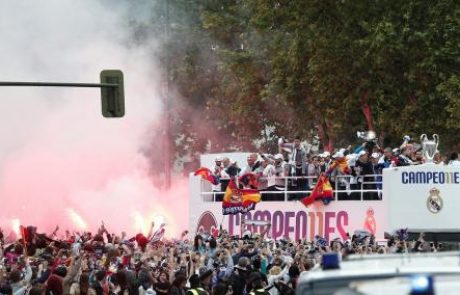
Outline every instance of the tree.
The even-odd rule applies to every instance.
[[[173,118],[175,148],[178,154],[204,152],[210,147],[210,151],[255,150],[255,139],[264,136],[262,149],[273,152],[276,144],[266,130],[271,130],[277,135],[308,137],[317,134],[321,135],[324,148],[330,149],[354,143],[356,130],[375,129],[384,139],[384,145],[397,146],[406,133],[416,137],[423,133],[439,133],[447,148],[459,142],[459,119],[460,58],[460,2],[452,0],[440,0],[435,3],[419,0],[399,2],[387,0],[350,1],[346,0],[316,0],[294,1],[270,0],[205,0],[198,3],[184,0],[175,0],[171,2],[171,36],[163,45],[159,59],[168,61],[171,69],[171,81],[175,91]],[[153,28],[157,19],[143,28]]]

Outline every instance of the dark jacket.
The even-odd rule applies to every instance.
[[[229,284],[232,285],[233,290],[233,294],[244,294],[244,292],[246,284],[246,277],[236,273],[237,272],[233,272],[229,279]]]
[[[188,290],[186,294],[189,295],[196,295],[194,294],[203,295],[208,295],[209,293],[202,288],[196,288]],[[194,292],[195,291],[197,292]]]
[[[357,160],[355,164],[355,167],[360,167],[361,169],[360,175],[370,175],[374,174],[374,168],[372,162],[368,161],[369,162],[362,162],[359,160]],[[356,176],[356,173],[354,169],[353,171],[353,175]]]
[[[172,286],[171,290],[170,288],[170,293],[168,294],[173,295],[182,295],[186,294],[185,290],[184,290],[181,288],[175,287],[177,286]]]

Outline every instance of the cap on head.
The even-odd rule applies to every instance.
[[[343,158],[344,156],[343,152],[339,151],[335,153],[332,157],[333,158]]]
[[[364,150],[361,150],[358,154],[360,157],[367,154],[368,153]]]

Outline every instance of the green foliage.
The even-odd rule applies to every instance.
[[[300,1],[278,0],[205,0],[199,1],[171,0],[171,35],[164,45],[167,55],[162,57],[171,67],[171,83],[177,92],[174,112],[174,133],[188,139],[188,152],[202,152],[209,140],[213,151],[254,148],[253,142],[267,126],[274,126],[277,134],[291,136],[299,134],[305,137],[317,133],[317,127],[323,128],[326,137],[334,141],[336,147],[355,142],[355,130],[368,128],[361,105],[365,100],[370,106],[376,131],[385,135],[385,145],[398,145],[403,135],[408,134],[417,137],[423,133],[439,133],[447,148],[459,141],[460,121],[460,2],[453,0],[426,1],[422,0],[393,1],[389,0],[310,0]],[[273,142],[265,142],[264,149],[273,148]],[[152,20],[152,29],[159,20]]]

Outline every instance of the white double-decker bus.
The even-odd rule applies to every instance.
[[[366,179],[373,184],[372,189],[364,189],[365,185],[359,186],[350,191],[339,187],[334,187],[334,199],[328,206],[318,201],[307,208],[297,200],[291,200],[292,194],[302,194],[306,196],[312,191],[292,191],[262,192],[262,201],[256,205],[255,209],[243,215],[222,215],[222,192],[214,192],[210,184],[197,176],[190,175],[190,229],[192,233],[202,230],[211,233],[216,233],[220,226],[232,235],[240,235],[242,231],[249,229],[254,233],[263,231],[262,223],[267,222],[271,224],[268,234],[273,240],[289,236],[293,239],[306,239],[313,240],[317,234],[329,241],[335,238],[346,239],[347,233],[351,234],[356,230],[366,230],[374,234],[377,240],[384,240],[384,233],[408,227],[409,232],[460,233],[460,219],[456,218],[460,209],[460,167],[429,164],[422,165],[399,167],[384,169],[383,175],[368,175]],[[231,154],[219,154],[235,160],[244,167],[248,153],[233,153]],[[216,155],[210,154],[201,156],[201,166],[212,168]],[[266,193],[276,194],[276,200],[263,200]],[[370,200],[365,198],[367,192],[380,197]],[[241,229],[242,219],[261,222],[245,222],[245,228]],[[350,193],[355,196],[352,201],[346,198]]]

